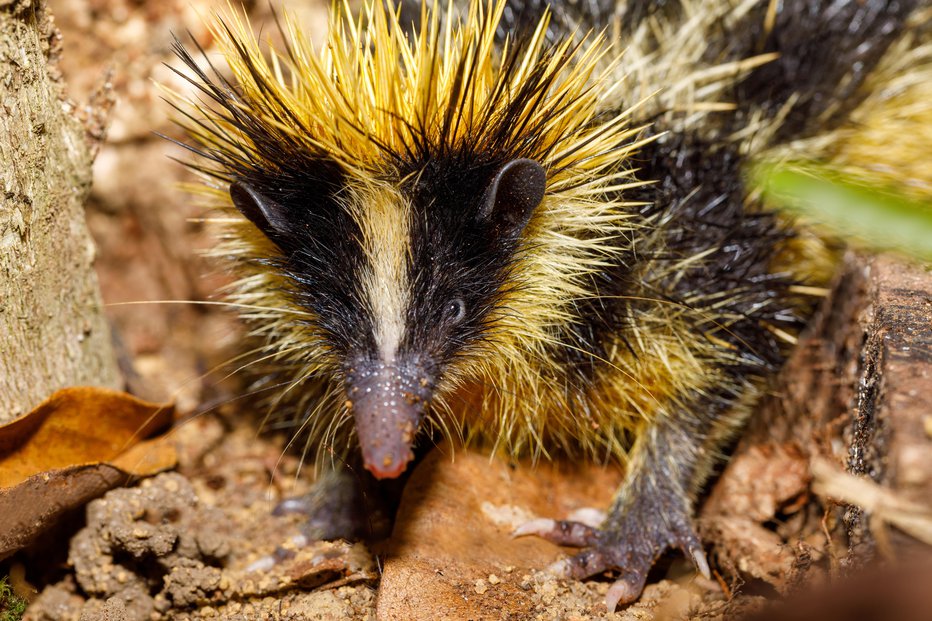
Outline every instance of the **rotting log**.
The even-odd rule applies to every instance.
[[[90,188],[94,146],[93,127],[86,127],[77,117],[73,105],[65,100],[56,66],[61,51],[60,36],[42,0],[0,0],[0,231],[0,423],[24,414],[58,388],[81,384],[120,387],[120,380],[93,267],[95,249],[85,223],[83,205]]]
[[[865,257],[849,253],[832,289],[769,396],[752,421],[702,510],[702,523],[716,559],[739,580],[761,580],[785,595],[819,578],[819,571],[846,573],[860,569],[879,557],[903,559],[917,555],[929,558],[932,548],[896,529],[871,523],[871,515],[850,498],[821,497],[811,484],[814,463],[833,464],[836,469],[878,483],[903,502],[910,502],[922,512],[932,511],[932,361],[932,271],[891,255]]]
[[[932,271],[928,268],[898,260],[889,256],[879,256],[870,261],[867,270],[867,305],[859,323],[864,338],[859,363],[858,389],[853,421],[844,435],[848,449],[847,470],[853,474],[866,476],[896,491],[900,498],[932,508]],[[869,528],[869,518],[857,507],[850,507],[844,517],[851,550],[860,547],[872,554],[876,543]],[[889,541],[882,541],[884,555],[909,554],[915,550],[915,542],[892,529]]]

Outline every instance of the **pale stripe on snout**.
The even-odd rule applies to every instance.
[[[362,232],[364,248],[368,263],[362,275],[361,282],[367,297],[372,320],[373,334],[381,360],[388,365],[394,361],[405,331],[405,314],[408,298],[409,223],[410,211],[407,201],[393,188],[376,187],[354,193],[354,214]]]

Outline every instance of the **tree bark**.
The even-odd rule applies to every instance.
[[[57,388],[81,384],[119,387],[121,383],[93,267],[95,249],[84,220],[83,204],[90,188],[93,148],[84,125],[75,117],[74,106],[65,100],[56,68],[60,37],[42,0],[0,0],[0,199],[0,424],[27,412]]]

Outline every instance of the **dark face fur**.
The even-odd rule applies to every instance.
[[[216,33],[237,79],[234,84],[205,57],[206,70],[176,41],[174,50],[195,76],[187,79],[204,99],[179,108],[202,162],[191,167],[229,187],[233,204],[278,248],[273,252],[241,230],[251,253],[235,257],[274,287],[284,285],[268,297],[307,310],[309,329],[288,341],[308,344],[309,366],[344,384],[347,406],[353,413],[366,467],[378,477],[397,477],[410,461],[413,438],[436,389],[455,385],[458,357],[480,358],[479,342],[496,338],[489,326],[524,325],[502,301],[515,305],[517,288],[543,290],[560,307],[577,274],[597,261],[600,235],[610,234],[610,203],[594,231],[572,218],[565,224],[573,243],[553,243],[560,258],[553,288],[540,277],[515,276],[539,248],[521,244],[525,227],[544,196],[549,176],[554,195],[568,196],[615,167],[629,138],[621,117],[605,123],[595,117],[599,96],[590,85],[602,55],[586,52],[577,59],[583,41],[548,44],[543,30],[527,36],[500,56],[492,53],[500,10],[471,12],[466,23],[452,24],[456,45],[446,51],[444,19],[416,39],[407,38],[385,5],[375,2],[370,29],[343,28],[356,21],[348,12],[334,22],[332,57],[321,65],[304,57],[313,54],[301,32],[288,32],[292,45],[277,55],[294,75],[280,76],[240,23],[231,29],[221,21]],[[296,325],[286,320],[270,328],[269,341]],[[376,76],[396,54],[398,73]],[[588,232],[578,241],[571,233],[578,228]],[[537,320],[549,325],[558,311]],[[364,31],[366,38],[343,44]],[[575,186],[569,171],[582,175]],[[290,358],[308,362],[292,349]]]
[[[229,188],[235,206],[280,248],[279,267],[295,283],[297,303],[311,311],[332,350],[342,362],[347,401],[353,412],[365,465],[379,479],[399,476],[413,456],[411,446],[435,387],[449,363],[485,335],[487,321],[499,298],[523,230],[544,195],[547,174],[539,163],[522,157],[501,163],[449,162],[430,161],[392,176],[405,182],[350,185],[337,167],[316,166],[317,174],[290,174],[286,178],[303,180],[300,184],[262,178],[237,180]]]

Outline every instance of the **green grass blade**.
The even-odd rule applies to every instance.
[[[896,250],[924,260],[932,260],[932,205],[911,201],[888,188],[867,188],[828,169],[810,164],[794,164],[790,166],[759,165],[753,172],[753,180],[769,202],[803,214],[806,218],[853,242],[873,249]]]

